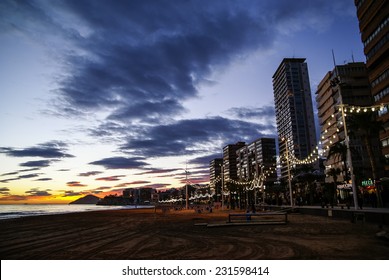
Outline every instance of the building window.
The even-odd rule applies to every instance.
[[[389,77],[389,69],[388,69],[382,73],[378,78],[373,81],[371,85],[373,89],[376,86],[385,79]]]
[[[371,59],[371,57],[375,55],[388,41],[389,39],[389,33],[386,33],[382,39],[370,50],[368,54],[366,54],[366,59],[367,61]]]
[[[386,87],[386,88],[376,94],[374,97],[375,102],[377,102],[382,99],[389,94],[389,87]]]
[[[389,21],[389,16],[382,21],[382,22],[376,29],[364,42],[364,47],[366,47],[379,33],[380,32],[388,25]]]
[[[382,145],[382,147],[387,147],[389,144],[389,138],[386,138],[381,141]]]

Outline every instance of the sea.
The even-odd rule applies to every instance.
[[[120,206],[111,206],[88,204],[14,204],[12,205],[0,205],[0,220],[8,219],[12,219],[24,217],[29,216],[48,215],[57,214],[63,214],[77,212],[98,211],[107,210],[129,209],[151,207],[149,206],[136,206],[132,205]]]

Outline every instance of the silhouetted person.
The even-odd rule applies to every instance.
[[[253,214],[254,213],[256,212],[256,209],[254,204],[255,203],[251,204],[251,208]]]
[[[358,195],[358,204],[360,209],[364,208],[363,207],[363,197],[361,193],[359,194]]]

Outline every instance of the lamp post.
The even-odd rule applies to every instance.
[[[266,199],[265,192],[266,187],[264,184],[263,186],[263,205],[265,205],[265,197]]]
[[[261,169],[260,176],[259,175],[258,179],[261,178],[261,183],[260,187],[263,194],[262,193],[263,199],[263,205],[265,201],[265,188],[264,183],[265,177],[263,173],[264,167],[264,165],[261,165]]]
[[[224,210],[224,167],[222,163],[221,166],[221,196],[222,202],[221,200],[222,210]]]
[[[345,141],[347,152],[347,160],[348,166],[350,170],[351,179],[353,195],[353,196],[354,207],[356,211],[358,208],[357,191],[356,186],[355,177],[353,169],[352,158],[350,148],[349,138],[348,134],[347,129],[345,114],[345,104],[343,104],[343,100],[342,96],[341,87],[342,82],[338,74],[336,66],[335,65],[335,70],[336,78],[334,78],[332,82],[331,80],[331,84],[332,88],[337,87],[339,94],[340,103],[338,106],[340,107],[345,137]]]
[[[342,103],[342,98],[340,93],[341,103],[339,106],[341,111],[343,125],[345,137],[345,141],[347,150],[347,161],[350,171],[352,187],[353,195],[354,209],[357,210],[358,208],[357,191],[356,186],[355,177],[353,169],[352,158],[350,148],[349,137],[348,135],[346,121],[344,108],[345,104]]]
[[[187,167],[185,171],[186,175],[186,210],[190,209],[189,208],[189,203],[188,188],[188,174],[189,172],[187,171]]]
[[[286,158],[287,162],[287,166],[288,184],[289,188],[290,202],[290,206],[293,207],[293,197],[292,193],[291,176],[290,168],[289,155],[289,149],[288,145],[287,140],[286,138],[282,138],[282,139],[285,143]]]

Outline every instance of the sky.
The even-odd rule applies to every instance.
[[[290,0],[141,0],[113,0],[20,1],[2,0],[0,7],[0,204],[19,203],[67,203],[87,194],[93,194],[102,197],[108,194],[121,193],[124,188],[152,187],[157,190],[185,185],[185,168],[189,171],[189,183],[209,183],[209,160],[222,156],[222,147],[242,140],[249,143],[260,137],[276,137],[272,77],[284,57],[307,58],[313,100],[317,86],[326,73],[333,69],[332,49],[338,64],[365,60],[358,25],[354,1]]]

